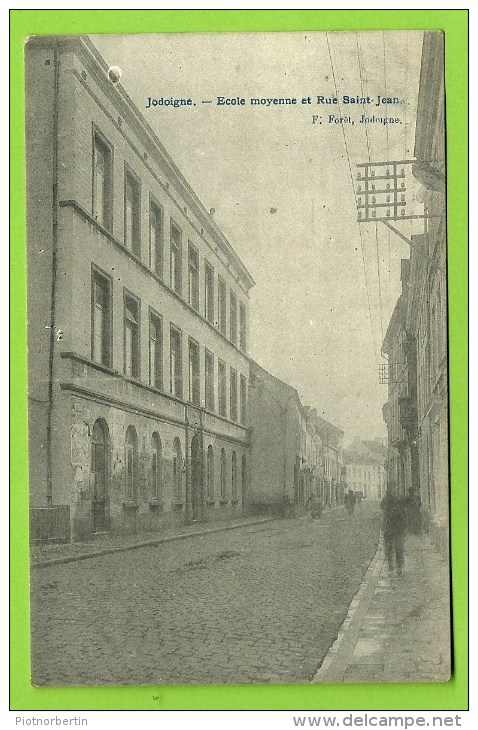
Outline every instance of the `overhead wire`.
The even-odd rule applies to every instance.
[[[378,225],[376,221],[375,226],[376,252],[377,263],[378,281],[379,304],[380,308],[380,321],[382,340],[382,344],[384,339],[383,316],[382,297],[382,293],[380,271],[379,249],[378,230]]]
[[[388,259],[388,305],[390,310],[391,304],[391,233],[389,228],[387,228],[388,238],[387,237]],[[385,35],[383,30],[382,32],[383,62],[384,89],[385,97],[387,99],[387,84],[386,61],[386,54]],[[389,162],[389,136],[388,125],[385,125],[386,139],[386,158]],[[408,33],[407,35],[407,44],[408,42]],[[386,109],[388,112],[388,108],[386,104]]]
[[[365,97],[364,90],[364,84],[362,66],[360,46],[357,32],[355,32],[358,62],[360,78],[362,99]],[[368,158],[369,164],[371,161],[370,144],[368,132],[368,125],[364,124],[366,140]],[[365,114],[365,106],[362,102],[362,107]]]
[[[378,236],[377,223],[375,223],[376,252],[377,258],[378,289],[379,295],[380,317],[380,324],[382,343],[384,339],[383,314],[381,282],[380,274],[379,253]],[[361,87],[362,99],[365,98],[362,61],[358,36],[356,31],[355,36],[357,51],[358,63]],[[369,165],[371,163],[370,144],[367,125],[365,124],[365,130],[368,158]],[[365,106],[362,102],[363,110],[365,114]]]
[[[360,225],[358,223],[360,238],[362,258],[367,297],[368,308],[372,339],[374,354],[378,365],[379,363],[379,358],[377,353],[370,300],[365,258],[363,237]],[[356,205],[357,205],[357,198],[355,184],[347,141],[347,140],[343,123],[341,125],[344,141],[345,150],[347,157],[348,164],[352,189]],[[339,114],[342,116],[340,105],[337,85],[329,38],[329,33],[325,32],[331,69],[338,106]]]

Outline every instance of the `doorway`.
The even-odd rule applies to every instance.
[[[248,494],[247,469],[247,458],[245,454],[242,457],[241,469],[242,487],[241,491],[242,501],[242,509],[245,511],[248,498]]]
[[[198,434],[195,434],[192,439],[191,444],[191,493],[192,515],[193,522],[202,518],[202,453],[200,441]]]
[[[93,530],[95,533],[104,532],[109,529],[109,506],[108,502],[109,492],[109,437],[108,428],[104,419],[99,419],[94,423],[92,438],[92,462],[91,469],[93,477],[92,493],[91,497],[92,501],[92,512]]]

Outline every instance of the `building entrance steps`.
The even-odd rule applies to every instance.
[[[451,676],[451,639],[449,593],[444,588],[450,581],[448,564],[442,559],[426,536],[407,535],[403,577],[390,576],[381,543],[366,573],[360,588],[352,601],[336,640],[329,650],[311,683],[353,683],[446,682]]]

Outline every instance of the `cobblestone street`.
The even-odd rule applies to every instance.
[[[324,515],[320,522],[304,519],[277,521],[211,534],[45,568],[32,570],[32,672],[35,685],[78,685],[275,683],[310,682],[337,634],[376,550],[379,536],[379,516],[366,506],[350,518],[341,509]]]

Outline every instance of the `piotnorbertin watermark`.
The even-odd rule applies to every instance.
[[[33,716],[15,716],[15,726],[59,726],[63,725],[70,726],[88,726],[88,721],[86,718],[82,717],[63,718],[58,716],[41,718]]]

